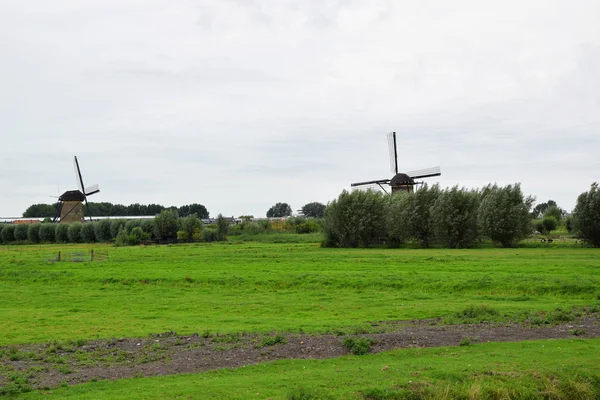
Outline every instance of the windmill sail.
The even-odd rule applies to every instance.
[[[434,167],[418,170],[407,172],[407,175],[414,179],[426,178],[429,177],[440,176],[441,174],[441,170],[439,166],[435,166],[437,167]]]
[[[390,169],[392,173],[396,174],[398,173],[397,152],[396,137],[396,133],[394,132],[390,132],[387,136],[388,141],[388,145],[390,164]]]

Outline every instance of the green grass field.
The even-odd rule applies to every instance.
[[[317,333],[347,330],[373,322],[441,317],[448,323],[465,321],[455,314],[469,307],[485,305],[499,313],[492,318],[520,320],[543,311],[600,306],[600,251],[576,247],[453,250],[441,249],[323,249],[312,236],[282,235],[277,243],[236,241],[227,243],[117,248],[105,245],[0,246],[0,345],[5,345],[59,340],[141,336],[173,330],[180,334],[209,331],[216,333],[285,331]],[[544,346],[551,356],[534,361],[541,344],[489,344],[457,349],[400,350],[358,359],[354,357],[322,361],[290,361],[189,376],[162,377],[93,383],[52,392],[72,398],[98,398],[100,391],[108,398],[126,398],[133,393],[149,393],[145,398],[162,398],[190,392],[194,398],[204,398],[195,386],[201,383],[214,398],[246,398],[254,390],[256,398],[291,398],[299,383],[308,382],[308,390],[325,390],[336,398],[361,397],[361,390],[373,386],[393,395],[409,380],[406,374],[430,364],[436,366],[414,381],[439,381],[445,385],[457,380],[462,386],[446,390],[475,390],[468,385],[490,381],[498,388],[511,386],[500,376],[485,376],[485,371],[491,368],[518,374],[522,388],[544,385],[544,377],[531,377],[534,370],[544,374],[587,373],[593,360],[600,358],[599,341],[555,341]],[[108,262],[48,262],[60,250],[67,258],[71,253],[92,248],[110,253]],[[381,367],[396,362],[395,375],[379,373]],[[441,357],[440,352],[459,353],[457,357]],[[356,370],[365,364],[365,374]]]

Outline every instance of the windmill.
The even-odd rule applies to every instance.
[[[100,190],[97,184],[87,187],[84,186],[83,179],[76,155],[74,158],[74,166],[77,184],[80,189],[67,191],[59,196],[57,210],[54,220],[54,222],[58,221],[61,223],[82,222],[84,218],[83,202],[89,211],[87,199],[88,196],[98,193]]]
[[[400,191],[413,192],[415,185],[423,184],[425,182],[415,180],[420,179],[427,178],[441,175],[441,171],[439,166],[430,168],[412,171],[405,173],[398,173],[397,146],[396,132],[392,132],[388,134],[388,146],[389,150],[391,171],[395,175],[390,179],[384,179],[353,183],[352,182],[351,187],[356,188],[363,186],[371,186],[376,185],[380,187],[384,192],[388,193],[388,192],[383,185],[389,185],[391,188],[391,193],[402,192]]]

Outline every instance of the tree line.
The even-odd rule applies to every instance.
[[[484,240],[490,240],[504,247],[513,247],[521,240],[531,235],[534,229],[533,218],[539,216],[542,211],[546,212],[544,219],[555,219],[555,204],[532,211],[534,198],[523,194],[519,184],[501,187],[494,184],[475,190],[456,187],[442,189],[437,185],[430,187],[426,186],[413,193],[400,193],[390,196],[371,191],[342,192],[338,198],[329,203],[325,210],[324,225],[325,238],[324,247],[367,247],[375,244],[386,243],[392,246],[414,241],[424,248],[433,245],[450,248],[466,248]],[[571,220],[572,230],[582,239],[594,246],[600,246],[600,191],[597,183],[593,183],[589,192],[580,194]]]
[[[108,202],[89,202],[85,211],[86,216],[154,216],[159,214],[164,210],[169,209],[177,212],[179,216],[186,216],[195,214],[202,219],[209,218],[209,213],[203,205],[195,203],[178,207],[175,206],[167,207],[157,204],[150,204],[146,205],[137,203],[128,205],[116,204]],[[57,210],[57,204],[33,204],[27,208],[23,215],[26,218],[51,218],[55,217]]]

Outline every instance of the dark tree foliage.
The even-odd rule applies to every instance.
[[[81,231],[81,237],[82,241],[88,243],[92,243],[96,241],[95,231],[95,227],[96,223],[94,222],[87,222],[83,224]]]
[[[178,227],[178,218],[177,213],[170,209],[168,210],[164,210],[158,215],[154,219],[154,235],[156,239],[161,240],[172,240],[176,239],[177,235]]]
[[[278,202],[267,211],[266,216],[269,218],[275,218],[291,216],[292,214],[292,210],[289,204],[285,203],[282,203]]]
[[[39,230],[39,235],[40,241],[47,243],[54,242],[55,240],[55,225],[51,223],[42,223]]]
[[[552,206],[548,207],[544,214],[544,217],[548,217],[551,216],[555,218],[556,218],[556,220],[560,222],[562,220],[563,214],[563,210],[556,206]]]
[[[69,239],[68,232],[69,228],[69,224],[56,224],[55,227],[55,241],[58,243],[68,243]]]
[[[476,192],[456,187],[442,191],[433,205],[431,211],[431,216],[435,234],[437,240],[450,248],[459,248],[470,247],[477,238],[477,212],[479,204],[479,194]]]
[[[20,225],[16,225],[15,232],[14,231],[15,239],[15,240],[20,241],[26,241],[28,238],[28,231],[29,227],[28,224],[18,224]]]
[[[111,230],[111,220],[103,219],[104,220],[97,221],[94,226],[95,233],[95,237],[98,242],[108,242],[112,239]]]
[[[28,228],[27,237],[30,243],[39,243],[40,239],[39,235],[41,224],[39,223],[32,223],[34,224],[29,224]]]
[[[549,234],[551,231],[555,230],[558,226],[558,220],[553,216],[548,216],[543,218],[542,222],[542,226],[543,226],[545,232]]]
[[[127,222],[126,220],[122,219],[112,219],[114,220],[110,220],[110,229],[111,239],[117,238],[116,237],[121,229],[124,229]]]
[[[3,224],[4,226],[1,232],[0,233],[0,237],[3,243],[7,243],[15,241],[15,225],[9,224]]]
[[[71,224],[70,224],[67,232],[68,238],[70,243],[75,243],[82,242],[83,240],[81,234],[82,229],[83,225],[81,222],[75,222]]]
[[[483,192],[484,194],[478,212],[478,225],[481,233],[491,239],[492,241],[500,243],[503,247],[513,247],[521,240],[528,236],[531,231],[531,217],[530,210],[534,200],[533,197],[525,197],[522,192],[519,184],[500,187],[495,185],[484,188]]]
[[[310,202],[312,203],[308,203],[302,207],[302,214],[306,217],[323,218],[325,209],[327,207],[323,204],[318,202]]]
[[[229,220],[225,218],[222,214],[219,214],[216,221],[216,240],[218,241],[222,241],[226,240],[227,235],[229,228]]]
[[[386,234],[386,205],[387,199],[383,194],[369,190],[349,192],[344,190],[337,199],[329,203],[325,211],[324,222],[325,241],[324,245],[330,247],[367,247],[380,241]]]
[[[598,183],[593,183],[589,191],[581,194],[578,197],[576,206],[573,212],[573,227],[578,233],[581,238],[590,244],[596,247],[600,247],[600,188]]]
[[[115,204],[107,202],[89,202],[84,212],[86,216],[154,216],[166,209],[175,209],[182,217],[196,213],[199,218],[209,218],[209,213],[203,205],[196,203],[182,206],[178,208],[173,206],[167,207],[156,204],[145,205],[137,203],[131,204],[127,206],[119,204]],[[57,204],[33,204],[23,213],[23,217],[30,218],[53,218],[56,214],[57,208]]]

